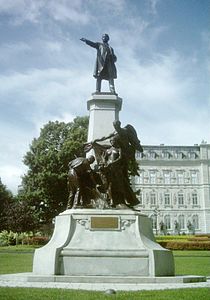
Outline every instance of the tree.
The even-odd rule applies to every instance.
[[[8,204],[5,215],[5,225],[4,229],[13,231],[14,232],[23,232],[34,231],[40,227],[39,221],[33,206],[31,206],[29,202],[25,201],[21,201],[21,196],[16,196],[12,202],[8,203]],[[25,200],[24,197],[23,200]]]
[[[50,122],[43,127],[38,138],[34,138],[30,147],[24,158],[24,163],[29,167],[27,174],[22,179],[22,186],[18,194],[33,207],[35,213],[43,224],[50,223],[54,217],[66,208],[68,196],[67,184],[68,164],[71,160],[78,156],[84,156],[83,145],[87,139],[88,117],[78,117],[74,119],[74,121],[69,123],[59,122]]]
[[[1,179],[0,180],[0,231],[6,228],[7,209],[7,208],[10,203],[12,203],[13,199],[12,193],[8,190],[7,189],[5,185],[3,185]]]

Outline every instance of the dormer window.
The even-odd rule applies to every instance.
[[[149,151],[148,154],[148,158],[153,159],[155,159],[157,155],[156,152],[152,151]]]
[[[196,159],[197,156],[195,152],[190,151],[189,153],[188,151],[188,158],[192,159]]]
[[[168,151],[163,151],[162,154],[162,158],[167,159],[168,159],[172,156],[171,155]]]

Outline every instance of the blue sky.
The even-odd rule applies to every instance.
[[[95,80],[92,76],[95,59],[95,50],[87,46],[79,40],[82,36],[94,41],[99,41],[104,32],[110,34],[110,44],[114,49],[118,58],[117,63],[118,77],[116,81],[116,90],[123,99],[123,108],[120,114],[121,121],[124,125],[131,123],[136,129],[143,144],[189,145],[200,144],[202,140],[210,142],[210,112],[209,57],[210,43],[209,20],[210,0],[59,0],[0,0],[0,130],[1,147],[0,152],[0,178],[14,193],[21,182],[20,178],[27,170],[21,161],[34,137],[38,137],[40,128],[50,120],[72,121],[75,116],[87,115],[86,102],[95,88]],[[107,91],[108,87],[105,81],[101,90]]]

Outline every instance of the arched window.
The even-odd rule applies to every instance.
[[[195,152],[191,151],[189,152],[188,153],[188,157],[191,159],[196,159],[197,156]]]
[[[164,219],[164,223],[165,223],[167,229],[170,229],[171,227],[171,220],[170,215],[165,215]]]
[[[180,224],[180,229],[184,229],[185,227],[185,216],[183,215],[179,215],[178,220],[179,226]]]
[[[163,151],[162,154],[162,158],[167,159],[169,159],[171,155],[170,154],[168,151]]]
[[[193,215],[192,219],[192,223],[195,229],[199,229],[199,219],[198,215]]]

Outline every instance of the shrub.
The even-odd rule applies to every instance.
[[[210,233],[205,233],[207,234],[196,234],[195,237],[206,237],[210,238]]]
[[[208,236],[202,236],[200,237],[196,237],[188,238],[188,241],[198,241],[196,242],[203,241],[210,241],[210,238],[206,237]]]
[[[202,241],[198,242],[188,241],[162,241],[158,243],[163,247],[170,250],[210,250],[210,241]]]
[[[167,236],[156,236],[156,240],[159,241],[179,240],[186,240],[186,242],[189,238],[193,238],[195,236],[191,235],[167,235],[169,236],[165,235]]]
[[[6,230],[2,230],[4,231],[0,232],[0,246],[8,246],[9,245],[8,236],[8,231]]]
[[[30,237],[29,244],[32,245],[44,245],[49,241],[49,237],[41,236],[35,236],[31,238]]]
[[[42,245],[46,244],[49,240],[49,236],[43,236],[41,232],[36,232],[38,233],[33,234],[33,232],[24,232],[18,233],[10,231],[4,230],[1,232],[0,233],[0,246],[3,246],[16,245],[21,243],[23,246],[24,244],[31,245]]]
[[[18,233],[15,233],[11,231],[3,230],[4,231],[0,232],[0,246],[16,245],[15,244],[17,243],[18,237]]]

